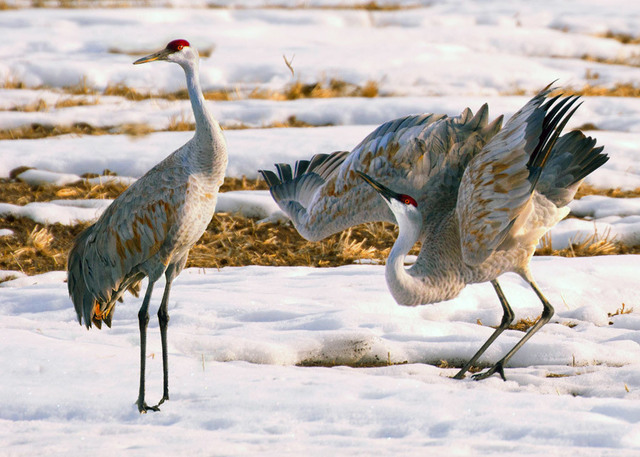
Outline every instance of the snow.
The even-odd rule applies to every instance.
[[[457,370],[438,367],[443,359],[454,364],[469,359],[501,320],[501,308],[490,283],[467,286],[455,300],[412,308],[397,306],[386,288],[383,266],[365,263],[334,268],[258,267],[186,270],[175,280],[169,305],[170,399],[160,413],[140,415],[134,403],[138,382],[139,344],[137,313],[142,299],[129,296],[117,306],[112,329],[86,331],[78,325],[62,270],[29,277],[18,271],[0,271],[0,454],[15,455],[313,455],[533,455],[636,456],[640,448],[640,293],[636,288],[640,255],[569,258],[535,257],[531,263],[534,277],[556,311],[552,319],[509,361],[506,383],[496,376],[481,382],[449,379]],[[122,83],[140,92],[169,92],[184,88],[184,75],[174,65],[154,64],[132,67],[133,56],[157,50],[172,38],[184,37],[212,56],[201,60],[202,85],[207,89],[226,89],[236,94],[231,101],[206,102],[223,124],[230,151],[228,176],[256,178],[258,169],[337,150],[350,150],[382,121],[423,111],[458,115],[468,105],[474,112],[487,101],[492,119],[503,113],[506,120],[536,91],[555,79],[560,86],[640,84],[637,62],[640,47],[597,36],[609,32],[635,35],[640,28],[640,4],[626,1],[533,2],[395,1],[390,5],[420,6],[388,12],[325,7],[348,4],[339,0],[247,0],[215,3],[230,8],[209,8],[206,0],[133,1],[128,4],[155,8],[25,9],[31,2],[9,0],[0,18],[0,81],[25,83],[28,89],[0,88],[0,130],[37,124],[58,126],[85,123],[119,133],[126,124],[143,124],[162,131],[173,120],[192,120],[189,102],[154,99],[137,102],[100,93],[106,86]],[[0,178],[18,167],[33,167],[18,177],[35,186],[75,182],[85,173],[117,172],[88,180],[92,185],[113,181],[130,184],[192,136],[190,132],[163,132],[146,135],[66,135],[38,140],[0,140]],[[640,188],[640,103],[637,98],[587,97],[567,128],[594,124],[589,132],[612,158],[586,181],[597,188]],[[594,235],[640,244],[640,200],[589,196],[570,204],[573,217],[559,223],[550,233],[554,249]],[[291,82],[327,82],[333,77],[361,86],[375,80],[382,96],[283,101],[246,99],[251,90],[278,91]],[[28,217],[40,223],[91,221],[110,204],[109,200],[59,200],[18,206],[0,202],[0,214]],[[267,191],[220,193],[217,210],[270,220],[283,220]],[[156,312],[161,297],[162,279],[152,297],[147,366],[148,401],[159,399],[163,375]],[[499,279],[518,319],[539,317],[541,302],[520,278],[508,273]],[[498,360],[523,334],[507,329],[480,360],[485,367]],[[293,117],[317,128],[265,128]],[[62,89],[82,82],[99,93],[73,96]],[[581,59],[585,55],[630,65],[613,65]],[[68,99],[83,100],[82,106],[63,107]],[[283,55],[293,63],[294,76],[283,62]],[[334,365],[383,365],[373,369]],[[0,226],[0,240],[13,234]],[[113,6],[106,0],[91,4]]]
[[[33,186],[41,185],[45,183],[50,185],[61,186],[78,182],[82,180],[80,176],[73,174],[63,173],[59,173],[43,170],[30,169],[16,176],[16,178]]]
[[[501,309],[489,283],[470,286],[457,299],[427,307],[403,308],[395,304],[385,288],[383,266],[361,265],[327,269],[253,267],[187,270],[174,282],[170,330],[171,399],[159,414],[139,415],[136,408],[138,352],[137,310],[142,299],[130,297],[117,307],[112,330],[81,330],[68,300],[63,271],[7,282],[0,289],[0,333],[3,341],[0,401],[0,442],[20,456],[36,446],[44,454],[62,455],[131,453],[169,455],[207,450],[217,455],[363,455],[375,450],[385,455],[414,455],[418,449],[432,449],[435,455],[520,453],[548,456],[580,447],[588,455],[631,455],[639,449],[640,389],[640,323],[635,313],[606,317],[625,303],[638,303],[640,292],[625,286],[636,280],[640,255],[582,259],[534,258],[532,267],[543,291],[557,307],[557,316],[511,360],[506,383],[496,377],[483,382],[450,380],[455,371],[424,364],[470,357],[499,321]],[[518,318],[537,316],[541,307],[535,296],[516,275],[505,275],[501,282]],[[152,400],[160,394],[162,373],[157,321],[153,315],[149,329],[148,396]],[[387,361],[406,364],[364,369],[296,367],[296,362],[347,363]],[[486,365],[500,356],[523,334],[508,330],[480,361]],[[155,293],[151,306],[157,310],[161,293]]]

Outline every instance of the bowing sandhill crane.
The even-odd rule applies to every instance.
[[[276,164],[278,175],[270,171],[260,171],[269,185],[272,196],[302,236],[310,240],[317,240],[354,225],[372,221],[388,221],[398,223],[399,234],[386,262],[385,274],[388,287],[398,304],[410,306],[433,303],[454,298],[467,284],[491,281],[503,309],[503,320],[488,340],[454,377],[460,379],[513,320],[514,314],[496,279],[505,272],[516,272],[529,284],[542,302],[543,310],[540,318],[507,354],[487,371],[474,376],[478,381],[498,372],[504,380],[504,367],[514,353],[550,319],[554,311],[535,283],[528,265],[540,238],[570,211],[567,207],[584,178],[608,160],[601,147],[595,147],[595,140],[576,131],[559,136],[577,107],[572,109],[577,97],[550,97],[550,85],[534,97],[501,128],[502,116],[489,124],[486,104],[474,116],[468,108],[458,117],[430,114],[404,117],[381,125],[349,153],[342,151],[298,161],[294,173],[287,164]],[[403,262],[408,252],[418,240],[423,245],[414,265],[407,269]]]
[[[167,61],[179,64],[185,72],[188,92],[195,118],[195,134],[189,141],[150,170],[119,196],[106,210],[96,222],[77,237],[68,259],[68,290],[75,307],[79,322],[89,328],[94,324],[100,329],[103,322],[110,327],[116,302],[127,290],[148,276],[148,286],[138,315],[140,336],[140,381],[137,405],[140,412],[157,411],[160,404],[169,399],[168,380],[167,329],[169,319],[168,303],[171,284],[185,266],[190,249],[203,233],[214,213],[218,189],[222,185],[228,161],[226,143],[220,127],[206,108],[198,77],[199,52],[185,40],[180,39],[169,42],[165,49],[137,60],[134,64],[156,61]],[[149,320],[148,310],[154,284],[164,273],[166,283],[158,314],[161,335],[163,370],[163,397],[156,406],[148,406],[145,400],[146,331]]]

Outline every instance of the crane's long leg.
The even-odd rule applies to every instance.
[[[172,282],[168,279],[167,280],[161,304],[158,311],[158,315],[161,337],[162,350],[163,372],[163,395],[156,407],[162,404],[165,400],[169,400],[168,381],[168,363],[167,340],[167,333],[168,323],[170,318],[168,312],[168,303],[170,292]]]
[[[146,357],[146,336],[149,319],[148,309],[153,289],[154,283],[150,279],[149,282],[142,305],[139,311],[138,315],[140,335],[140,374],[139,395],[137,401],[138,408],[141,413],[146,413],[148,410],[159,411],[158,406],[152,407],[148,406],[145,401],[145,379]]]
[[[486,372],[477,374],[473,376],[473,379],[478,380],[485,379],[495,373],[499,373],[503,380],[506,380],[504,373],[504,367],[513,355],[544,325],[550,320],[554,313],[554,309],[538,288],[534,282],[530,279],[525,278],[543,304],[543,311],[541,316],[538,320],[529,330],[519,342],[498,362]]]
[[[186,253],[184,256],[168,266],[165,272],[166,282],[162,300],[158,311],[158,315],[161,337],[163,369],[163,395],[156,408],[167,400],[169,400],[168,377],[168,348],[167,337],[168,325],[170,318],[168,311],[168,305],[171,288],[173,280],[180,274],[186,264],[188,255]]]
[[[502,321],[489,338],[477,352],[472,357],[465,365],[453,378],[456,379],[463,379],[464,375],[477,360],[506,328],[510,325],[514,318],[514,313],[507,301],[501,288],[497,280],[492,280],[491,282],[497,294],[503,309],[503,314]]]

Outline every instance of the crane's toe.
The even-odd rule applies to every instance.
[[[139,411],[141,414],[145,414],[149,411],[159,412],[161,410],[160,409],[158,405],[154,406],[150,406],[146,404],[146,402],[142,401],[144,402],[137,402],[138,407]]]
[[[501,360],[492,367],[486,371],[482,373],[473,374],[472,379],[478,381],[483,380],[491,376],[497,372],[505,382],[507,377],[505,377],[503,365],[503,361]]]

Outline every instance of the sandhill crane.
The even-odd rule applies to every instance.
[[[223,182],[228,159],[225,139],[219,125],[207,110],[198,77],[199,52],[185,40],[180,39],[169,42],[165,49],[137,60],[133,64],[157,61],[167,61],[179,64],[185,72],[188,92],[196,122],[195,134],[189,141],[150,170],[119,196],[106,210],[96,222],[77,237],[68,259],[68,289],[81,325],[83,320],[88,329],[93,322],[100,329],[102,321],[110,328],[116,300],[120,299],[125,291],[148,276],[148,286],[138,315],[140,336],[140,381],[137,405],[140,412],[159,411],[158,406],[168,399],[168,357],[167,350],[168,300],[172,282],[184,268],[190,248],[201,237],[214,213],[218,190]],[[158,313],[161,336],[163,367],[163,397],[156,406],[148,406],[145,401],[145,375],[146,331],[149,319],[148,310],[154,284],[164,274],[167,281]]]
[[[516,351],[550,319],[554,311],[535,283],[529,268],[529,262],[541,237],[570,211],[567,207],[584,178],[608,160],[595,140],[575,130],[560,137],[561,132],[577,107],[571,109],[578,97],[551,97],[549,85],[534,97],[501,128],[502,116],[489,124],[487,105],[483,106],[474,116],[468,108],[458,117],[431,114],[401,118],[381,125],[349,153],[342,151],[297,162],[293,174],[289,165],[276,164],[278,175],[270,171],[261,171],[269,185],[272,196],[304,238],[317,240],[354,225],[372,221],[388,221],[398,223],[399,234],[386,262],[385,274],[388,287],[398,304],[412,306],[438,302],[456,297],[467,284],[491,281],[503,309],[503,320],[487,341],[454,377],[460,379],[513,320],[514,314],[496,279],[505,272],[516,272],[530,285],[544,305],[542,315],[524,336],[503,358],[487,371],[473,376],[477,380],[486,378],[497,372],[505,379],[503,368]],[[423,244],[414,266],[407,269],[402,262],[417,240]]]

